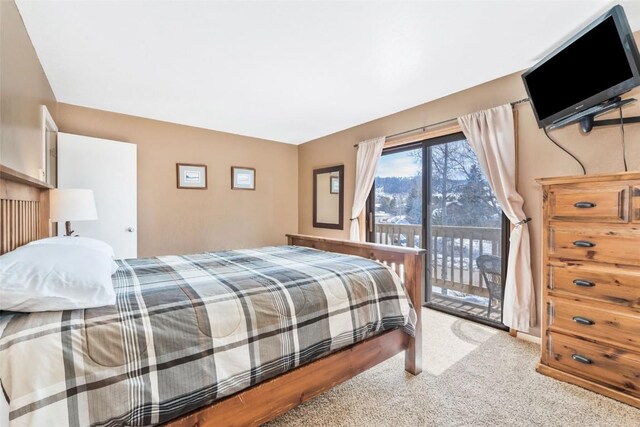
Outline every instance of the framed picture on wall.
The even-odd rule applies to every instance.
[[[231,166],[231,188],[237,190],[255,190],[256,184],[256,169],[249,167],[245,167]]]
[[[200,164],[192,164],[176,163],[177,179],[177,188],[182,189],[207,189],[207,166]]]
[[[330,193],[333,194],[339,194],[340,190],[340,177],[338,176],[331,176],[330,181]]]

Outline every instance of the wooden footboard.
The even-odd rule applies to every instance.
[[[241,426],[258,426],[280,415],[405,350],[405,369],[416,376],[422,371],[421,334],[422,283],[424,275],[423,264],[425,250],[298,235],[287,235],[290,245],[309,247],[327,251],[360,256],[382,262],[394,269],[401,278],[417,313],[416,336],[412,338],[399,329],[386,332],[288,372],[186,415],[169,423],[170,427]]]
[[[427,250],[402,247],[350,241],[293,234],[287,235],[289,245],[309,247],[332,252],[359,256],[379,261],[392,268],[402,280],[406,289],[407,293],[413,304],[417,315],[416,336],[409,339],[408,347],[405,354],[405,369],[414,375],[419,374],[422,370],[421,340],[422,336],[421,325],[421,312],[423,301],[422,291],[424,274],[423,267],[423,260]]]

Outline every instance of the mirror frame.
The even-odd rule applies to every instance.
[[[313,169],[313,228],[344,229],[344,164],[335,166],[317,169]],[[332,172],[339,172],[339,185],[340,189],[339,200],[339,221],[337,224],[325,223],[321,223],[317,221],[317,188],[318,174],[331,173]]]
[[[37,178],[47,184],[57,187],[57,140],[58,128],[46,105],[41,105],[41,122],[42,144],[42,152],[43,156],[42,163],[42,168],[39,172],[41,175]],[[55,150],[50,146],[47,134],[50,132],[56,134]],[[55,176],[51,176],[51,168],[55,169]],[[55,162],[55,167],[51,164]]]

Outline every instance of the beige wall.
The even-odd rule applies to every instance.
[[[356,151],[352,145],[357,142],[382,135],[388,135],[521,99],[527,96],[519,72],[428,103],[300,145],[299,157],[299,233],[342,238],[349,238],[349,220],[353,197]],[[517,107],[519,136],[518,187],[525,200],[525,211],[533,220],[530,226],[532,237],[532,260],[539,308],[541,276],[541,192],[533,178],[540,177],[582,174],[581,168],[573,160],[547,140],[542,130],[538,129],[530,104],[522,104]],[[619,127],[597,128],[588,135],[581,135],[577,125],[573,125],[550,134],[583,161],[589,174],[622,171],[623,167],[621,153],[621,139]],[[329,166],[341,163],[345,164],[345,230],[316,229],[312,227],[312,172],[314,168]],[[630,170],[640,170],[640,124],[625,125],[628,165]],[[624,116],[640,115],[640,102],[624,109]],[[599,118],[616,118],[618,113],[614,112]],[[626,96],[640,97],[640,91],[636,90]],[[535,328],[531,333],[539,336],[539,328]]]
[[[43,159],[44,151],[41,129],[41,117],[40,106],[46,104],[55,121],[56,113],[56,100],[33,47],[15,3],[11,1],[0,1],[0,163],[36,178],[38,177],[38,170],[44,167]]]
[[[58,125],[61,132],[135,143],[138,149],[138,233],[139,256],[192,253],[201,251],[253,247],[286,243],[285,234],[297,232],[298,208],[297,164],[298,150],[296,146],[86,108],[61,103],[58,107]],[[176,163],[202,163],[208,165],[208,190],[176,189]],[[230,190],[231,165],[256,167],[256,191]]]

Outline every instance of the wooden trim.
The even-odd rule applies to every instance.
[[[572,184],[598,182],[612,182],[632,180],[640,180],[640,172],[635,171],[633,172],[607,173],[601,174],[558,177],[536,178],[535,180],[542,185]]]
[[[592,381],[561,371],[540,363],[536,367],[536,371],[544,375],[573,384],[608,397],[625,403],[635,407],[640,408],[640,399],[628,394],[617,391],[609,387],[604,386]]]
[[[371,259],[379,259],[387,254],[402,254],[423,255],[427,253],[427,250],[419,248],[410,248],[399,246],[384,245],[367,242],[358,242],[331,238],[311,236],[298,234],[286,234],[289,239],[289,244],[316,248],[332,252],[345,253],[360,256]],[[343,249],[351,247],[354,250]]]
[[[420,374],[422,363],[421,322],[423,259],[426,250],[346,241],[342,240],[291,234],[287,236],[289,244],[320,249],[338,253],[357,255],[379,260],[402,274],[407,294],[411,300],[418,315],[416,327],[416,337],[411,337],[398,329],[381,334],[254,386],[206,407],[202,408],[168,423],[169,427],[244,426],[258,426],[307,401],[404,350],[405,354],[405,369],[415,375]]]
[[[41,187],[40,181],[36,184],[22,182],[22,178],[10,177],[14,179],[0,178],[0,254],[6,253],[30,242],[50,235],[49,216],[49,190]]]
[[[242,190],[255,191],[257,186],[257,174],[256,169],[252,167],[236,166],[231,166],[231,189],[234,190]],[[253,188],[243,188],[235,187],[234,184],[234,173],[235,169],[241,169],[252,170],[254,175],[254,183]]]
[[[542,344],[541,347],[541,363],[548,364],[548,353],[546,348],[548,317],[548,309],[547,300],[549,281],[549,267],[548,263],[549,257],[549,224],[548,187],[542,186],[542,216],[543,220],[542,229],[542,266],[541,285],[540,289],[541,293],[541,315],[540,324]]]
[[[462,132],[462,131],[456,120],[455,124],[452,124],[436,128],[425,130],[421,132],[406,136],[395,138],[391,138],[385,141],[384,148],[391,148],[409,144],[439,137]]]
[[[40,216],[39,220],[40,224],[39,228],[38,239],[54,236],[53,225],[50,220],[50,191],[40,191]]]
[[[176,176],[177,180],[176,183],[178,189],[185,189],[204,190],[208,190],[208,176],[207,165],[203,164],[176,163]],[[205,172],[204,187],[198,187],[180,186],[180,166],[203,167]]]
[[[44,182],[23,173],[3,165],[0,165],[0,178],[3,179],[16,182],[27,185],[33,187],[43,189],[50,189],[55,188],[45,182]]]
[[[336,166],[326,167],[313,170],[313,180],[312,207],[313,211],[312,213],[313,227],[316,228],[339,229],[340,230],[344,229],[344,165],[338,165]],[[338,222],[337,224],[318,222],[317,215],[317,207],[318,175],[333,172],[339,172],[339,183],[340,189],[339,193]]]

